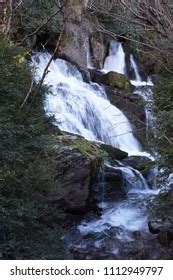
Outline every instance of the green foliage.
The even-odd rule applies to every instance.
[[[171,188],[169,191],[161,193],[156,197],[149,202],[148,206],[150,210],[151,216],[151,218],[159,218],[172,217],[173,213],[173,191]]]
[[[36,30],[38,28],[47,20],[49,16],[53,15],[59,9],[58,6],[58,1],[54,0],[24,0],[22,4],[19,9],[16,10],[16,19],[20,20],[19,24],[20,30],[21,32],[25,34],[29,34]],[[47,32],[52,34],[53,33],[57,34],[59,32],[62,22],[62,14],[59,12],[42,28],[38,34],[45,33]]]
[[[128,18],[124,11],[119,5],[116,4],[112,6],[112,8],[107,13],[105,10],[105,15],[103,12],[101,15],[97,15],[99,20],[103,25],[105,29],[108,33],[111,32],[116,37],[123,37],[127,38],[132,41],[131,42],[131,47],[136,50],[140,47],[140,42],[139,44],[141,38],[141,34],[138,32],[136,24],[130,19],[132,18]],[[99,8],[99,3],[98,5],[98,10]]]
[[[0,70],[1,68],[0,77],[0,94],[3,99],[4,105],[8,103],[9,99],[13,102],[6,109],[13,113],[14,105],[19,105],[22,100],[23,96],[23,92],[29,90],[31,81],[31,75],[29,70],[29,66],[27,65],[25,57],[29,54],[29,50],[21,47],[16,47],[16,45],[7,39],[4,39],[2,34],[0,34]],[[15,98],[17,94],[17,99]],[[17,104],[15,103],[20,102]],[[22,78],[25,77],[25,79]]]
[[[45,144],[42,140],[42,135],[50,134],[50,129],[49,120],[44,117],[42,106],[42,98],[46,89],[43,88],[31,109],[24,122],[24,116],[30,107],[30,98],[23,111],[18,109],[29,90],[31,83],[31,70],[27,62],[26,57],[29,53],[28,49],[20,47],[15,44],[1,35],[0,46],[0,59],[1,63],[0,82],[0,112],[1,116],[0,125],[0,166],[1,170],[0,175],[0,191],[1,195],[0,200],[0,254],[3,259],[50,259],[63,258],[64,250],[63,244],[60,239],[64,231],[63,226],[63,222],[66,218],[65,214],[55,205],[50,205],[47,201],[47,195],[51,188],[58,188],[58,180],[54,181],[55,167],[47,152]]]
[[[172,121],[173,117],[173,80],[172,75],[169,74],[162,71],[160,75],[159,76],[158,82],[155,88],[154,92],[155,102],[156,124],[157,130],[157,134],[156,143],[162,156],[162,165],[166,164],[166,166],[172,170],[173,162],[173,123]]]

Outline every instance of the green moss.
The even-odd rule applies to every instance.
[[[87,164],[88,163],[93,162],[94,159],[97,159],[98,164],[98,168],[100,168],[100,166],[104,161],[108,154],[102,149],[101,149],[99,144],[89,141],[84,138],[80,136],[75,136],[67,134],[68,135],[58,136],[60,137],[55,137],[53,141],[54,141],[55,144],[63,145],[62,144],[69,146],[70,148],[80,152],[80,153],[84,158]]]
[[[111,71],[104,75],[104,83],[107,85],[117,88],[126,90],[130,91],[132,88],[132,87],[128,79],[125,75],[113,72],[114,71]]]
[[[173,136],[173,120],[172,122],[173,116],[173,80],[172,75],[162,70],[159,74],[158,80],[157,84],[154,89],[155,109],[156,120],[155,123],[157,130],[157,136],[155,139],[155,145],[157,145],[159,151],[162,156],[162,160],[161,165],[165,165],[170,169],[171,173],[173,169],[173,156],[172,158],[173,150],[173,146],[172,142]]]
[[[60,31],[63,20],[62,13],[60,12],[58,13],[50,20],[44,25],[45,22],[48,17],[54,14],[58,9],[59,8],[56,0],[41,0],[37,1],[31,0],[23,0],[21,5],[13,12],[13,16],[17,24],[18,32],[17,36],[21,36],[22,37],[31,33],[41,26],[43,25],[43,29],[42,27],[37,34],[38,35],[44,34],[47,33],[52,34],[56,34]]]

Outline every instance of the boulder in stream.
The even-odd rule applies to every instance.
[[[57,204],[58,207],[64,208],[65,211],[70,211],[76,213],[83,213],[93,206],[91,206],[92,202],[92,185],[100,170],[102,164],[103,158],[103,153],[99,145],[88,141],[81,137],[70,135],[64,135],[62,136],[54,137],[53,143],[50,144],[48,148],[48,153],[52,160],[54,168],[54,179],[57,183],[50,191],[47,199],[50,203]]]
[[[94,82],[105,85],[110,86],[116,88],[125,90],[130,91],[134,88],[131,84],[127,77],[125,75],[112,71],[109,72],[105,74],[104,75],[101,71],[93,69],[90,69],[91,80]]]

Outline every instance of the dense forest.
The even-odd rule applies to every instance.
[[[0,124],[0,222],[0,259],[172,259],[173,255],[173,96],[173,14],[171,1],[153,0],[63,0],[0,0]]]

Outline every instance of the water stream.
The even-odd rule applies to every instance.
[[[75,66],[61,59],[56,59],[50,64],[49,71],[45,79],[45,83],[51,86],[51,93],[46,96],[45,105],[45,111],[48,116],[54,116],[54,123],[59,126],[61,130],[81,135],[87,139],[108,144],[128,152],[129,155],[149,155],[142,148],[139,142],[135,137],[132,130],[132,126],[127,118],[121,110],[111,104],[107,98],[104,88],[95,83],[85,83],[80,73]],[[126,164],[119,163],[115,164],[111,163],[106,163],[98,184],[98,204],[102,211],[102,215],[98,218],[93,218],[85,219],[76,229],[76,239],[72,241],[69,236],[66,240],[69,246],[94,250],[102,250],[106,241],[102,242],[106,237],[105,232],[115,229],[113,236],[115,238],[111,253],[118,254],[125,242],[133,240],[133,232],[142,230],[147,232],[147,220],[146,199],[150,196],[157,194],[158,190],[151,190],[142,174],[138,171]],[[105,61],[103,72],[115,71],[122,74],[126,73],[125,55],[121,43],[115,41],[111,41],[109,54]],[[122,182],[122,191],[123,196],[119,200],[109,201],[108,195],[105,190],[109,183],[105,179],[105,174],[109,174],[106,170],[110,170],[108,172],[121,174]],[[41,77],[44,69],[50,58],[50,53],[38,53],[33,56],[33,63],[35,66],[35,73],[38,81]],[[132,82],[137,88],[136,90],[142,94],[139,87],[145,85],[150,91],[153,84],[150,80],[146,81],[141,80],[135,60],[131,54],[131,65],[134,70],[136,79]],[[90,238],[85,237],[90,233]],[[115,193],[116,191],[116,182],[115,184]],[[107,246],[106,253],[109,246]]]

